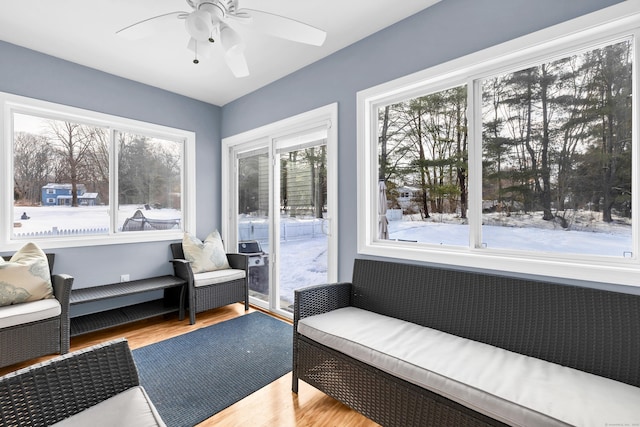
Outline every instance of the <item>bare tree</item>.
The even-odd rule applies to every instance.
[[[14,138],[14,192],[19,198],[31,204],[35,204],[41,201],[41,189],[46,183],[50,175],[52,169],[51,154],[51,150],[47,140],[41,136],[23,132],[17,132]]]
[[[66,169],[64,173],[71,185],[72,199],[71,206],[78,207],[78,194],[79,172],[83,164],[89,157],[92,151],[92,147],[94,140],[94,133],[81,124],[66,121],[64,122],[51,120],[49,124],[51,135],[51,143],[54,150],[61,158]]]

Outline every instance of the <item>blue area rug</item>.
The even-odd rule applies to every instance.
[[[193,426],[254,392],[289,372],[292,368],[292,325],[258,312],[254,312],[154,344],[134,350],[133,355],[139,371],[141,382],[168,427]]]

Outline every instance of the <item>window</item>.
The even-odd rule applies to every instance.
[[[638,208],[637,179],[637,97],[633,97],[638,70],[635,62],[640,14],[625,5],[620,5],[359,93],[358,97],[359,219],[358,239],[360,253],[472,267],[637,285],[640,274],[638,220],[631,213]]]
[[[465,113],[467,100],[466,86],[458,86],[453,88],[439,91],[378,108],[378,177],[380,188],[381,203],[389,211],[387,219],[397,217],[400,221],[393,221],[385,232],[380,231],[379,239],[465,246],[468,244],[466,171],[467,167],[467,130]]]
[[[631,38],[530,67],[482,79],[482,196],[482,235],[485,246],[506,249],[621,257],[633,255],[632,234],[632,193],[638,190],[632,187],[632,159],[635,148],[632,143],[632,82],[633,44]]]
[[[66,246],[175,239],[180,237],[183,231],[193,226],[194,207],[192,198],[193,164],[195,138],[193,133],[0,93],[5,115],[2,152],[4,168],[3,181],[9,183],[3,188],[2,207],[6,219],[2,225],[2,242],[19,246],[26,240],[38,240],[42,246]]]

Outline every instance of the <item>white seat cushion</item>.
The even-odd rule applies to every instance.
[[[194,286],[196,287],[212,285],[245,278],[245,271],[237,269],[224,269],[222,270],[217,270],[194,274]]]
[[[61,306],[57,299],[44,299],[41,300],[12,305],[4,306],[0,307],[0,328],[4,328],[8,327],[43,320],[61,315]]]
[[[631,425],[640,422],[640,388],[463,338],[411,323],[352,307],[348,307],[299,320],[298,332],[320,343],[410,382],[435,392],[479,412],[514,426],[582,426]]]
[[[165,426],[155,407],[142,387],[138,386],[129,389],[81,412],[52,425],[58,427],[111,427],[115,426],[122,427],[142,427]]]

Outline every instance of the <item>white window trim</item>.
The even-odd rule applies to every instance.
[[[182,230],[174,230],[147,232],[112,232],[108,235],[68,236],[57,238],[32,239],[43,249],[164,241],[181,239],[184,231],[192,231],[196,229],[196,214],[195,171],[196,157],[195,150],[196,136],[194,132],[164,126],[78,108],[6,93],[0,92],[0,103],[2,110],[0,117],[0,209],[0,246],[6,251],[17,250],[27,242],[23,239],[12,239],[13,197],[13,140],[12,111],[60,119],[72,120],[108,128],[112,133],[116,130],[129,132],[184,142],[184,163],[182,173]],[[111,179],[111,200],[117,200],[114,191],[115,182]],[[113,176],[115,161],[110,155],[110,169]]]
[[[633,86],[636,93],[640,66],[640,0],[630,0],[566,22],[359,92],[357,101],[358,253],[368,255],[396,258],[469,268],[476,268],[636,286],[640,286],[639,235],[638,229],[640,222],[638,215],[633,214],[633,259],[612,259],[540,254],[529,252],[514,253],[506,250],[482,249],[480,242],[480,217],[471,213],[479,210],[482,192],[478,150],[482,127],[478,106],[480,101],[476,80],[482,77],[522,68],[561,55],[565,51],[591,48],[604,39],[614,39],[633,33],[635,41]],[[424,244],[411,244],[377,239],[377,112],[379,107],[398,101],[450,88],[461,84],[467,84],[469,112],[475,111],[476,117],[469,116],[469,213],[470,240],[468,247],[439,246]],[[638,136],[640,97],[633,97],[633,137],[635,150],[633,160],[633,208],[638,207],[638,158],[640,151]]]
[[[327,145],[328,149],[327,168],[328,205],[330,213],[335,211],[336,215],[327,217],[329,227],[328,236],[329,253],[334,255],[328,258],[328,281],[337,281],[338,261],[338,244],[336,233],[338,229],[338,189],[337,140],[338,106],[336,102],[273,123],[222,139],[222,162],[221,184],[223,189],[235,188],[234,149],[241,144],[244,151],[250,151],[252,147],[261,147],[275,139],[322,125],[328,125]],[[222,191],[222,213],[221,236],[229,247],[237,247],[237,235],[236,230],[230,228],[236,221],[231,217],[237,217],[237,195],[229,191]]]

